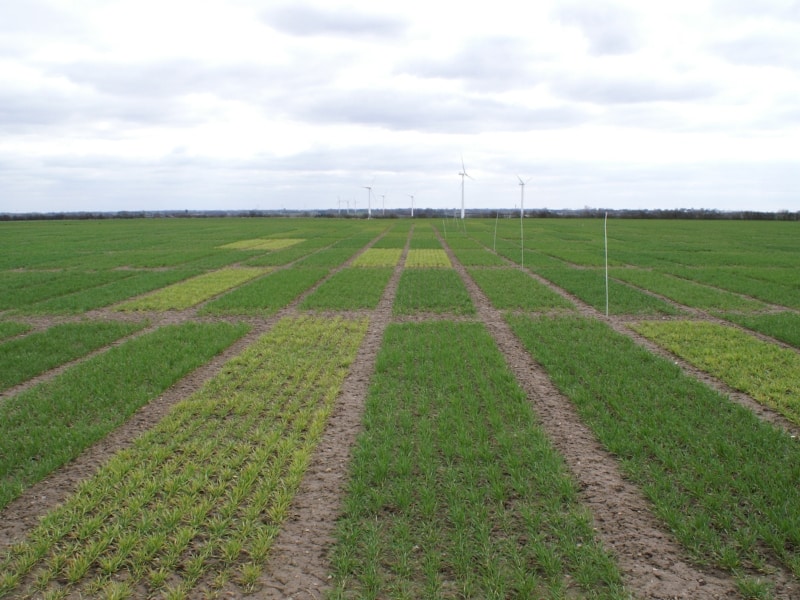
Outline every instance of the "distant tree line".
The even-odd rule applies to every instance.
[[[368,217],[366,210],[349,211],[331,210],[196,210],[152,211],[118,211],[114,212],[92,211],[38,213],[0,213],[0,221],[61,220],[140,219],[155,218],[213,218],[232,217],[275,218],[308,217],[364,219]],[[526,218],[601,218],[607,215],[612,218],[635,219],[735,220],[759,220],[800,221],[800,212],[783,211],[773,212],[751,211],[724,211],[713,209],[609,209],[586,207],[582,209],[560,209],[532,208],[524,212]],[[519,209],[473,209],[466,212],[468,218],[515,218],[519,216]],[[458,215],[454,209],[421,208],[414,211],[414,218],[451,218]],[[407,218],[411,216],[409,209],[379,210],[372,211],[371,218]]]

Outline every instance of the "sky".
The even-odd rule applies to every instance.
[[[162,210],[389,210],[416,207],[461,209],[483,208],[620,209],[800,210],[800,1],[782,0],[563,0],[459,2],[444,0],[365,1],[145,0],[0,0],[0,213]]]

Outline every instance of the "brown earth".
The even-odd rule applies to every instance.
[[[690,563],[673,536],[661,526],[640,490],[624,478],[614,457],[605,451],[588,428],[580,420],[571,402],[557,391],[540,365],[531,358],[508,325],[441,240],[477,307],[477,317],[459,317],[455,319],[483,321],[533,405],[548,436],[562,455],[581,489],[581,499],[592,512],[597,535],[618,561],[627,587],[635,597],[659,600],[692,598],[703,599],[739,598],[734,580],[726,573],[699,569]],[[393,321],[414,321],[455,317],[445,315],[418,315],[393,319],[391,310],[409,242],[376,311],[346,313],[350,316],[369,314],[370,325],[327,427],[279,537],[253,598],[322,598],[330,583],[328,553],[334,542],[334,530],[346,484],[350,452],[358,435],[370,378],[386,326]],[[190,395],[221,370],[222,365],[271,328],[279,319],[296,313],[297,306],[317,285],[285,309],[268,319],[248,318],[252,331],[137,412],[128,422],[66,466],[31,488],[0,512],[0,550],[24,536],[43,514],[64,500],[82,480],[90,476],[113,453],[126,446],[161,419],[175,402]],[[779,415],[667,353],[627,327],[628,318],[609,318],[533,273],[532,276],[571,301],[581,314],[602,320],[644,346],[678,363],[687,373],[726,393],[769,421],[797,435],[799,429]],[[796,582],[784,573],[777,573],[776,599],[796,598]],[[196,309],[152,316],[154,326],[197,318]],[[115,319],[134,317],[106,310],[94,311],[86,317]],[[28,321],[39,328],[65,319],[34,318]],[[36,383],[51,378],[64,369],[55,369],[35,379]],[[241,591],[230,587],[224,595],[235,598]],[[697,312],[691,318],[710,318]],[[13,393],[33,384],[27,383]]]

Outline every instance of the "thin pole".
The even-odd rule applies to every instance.
[[[524,268],[524,227],[523,214],[521,210],[520,216],[520,220],[521,250],[521,268],[525,269]]]
[[[606,211],[604,221],[604,235],[605,257],[605,277],[606,299],[606,316],[609,317],[609,290],[608,267],[608,253],[607,230],[607,217],[608,213]]]
[[[497,228],[499,216],[499,211],[497,211],[496,214],[496,223],[494,233],[493,251],[496,251],[496,242]]]

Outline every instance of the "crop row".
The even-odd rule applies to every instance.
[[[409,249],[405,264],[405,268],[451,268],[452,266],[449,258],[444,250],[440,247],[437,249]]]
[[[590,516],[578,501],[576,488],[563,463],[542,432],[526,396],[517,385],[489,335],[481,324],[442,322],[394,324],[387,328],[367,399],[363,434],[359,437],[352,460],[350,478],[332,558],[334,569],[334,598],[569,597],[587,593],[596,598],[625,598],[617,568],[593,536]]]
[[[0,593],[35,593],[53,597],[80,595],[95,597],[125,597],[145,590],[144,595],[161,594],[170,599],[195,596],[199,590],[220,590],[236,584],[248,590],[254,587],[332,408],[340,388],[366,330],[366,320],[354,321],[303,318],[284,320],[224,367],[221,373],[191,397],[179,403],[156,427],[137,439],[131,448],[118,453],[61,506],[46,516],[24,542],[18,543],[0,563]]]
[[[262,275],[267,271],[257,268],[230,268],[203,274],[181,282],[160,289],[145,296],[127,302],[119,306],[117,310],[130,311],[163,310],[180,310],[188,308],[252,279]]]
[[[305,241],[301,239],[285,238],[274,238],[270,239],[254,239],[240,240],[222,245],[220,248],[225,249],[250,250],[277,250],[289,247]]]
[[[553,382],[575,403],[582,418],[593,430],[604,446],[618,458],[626,475],[638,484],[653,504],[654,510],[697,563],[713,565],[736,574],[743,589],[752,590],[764,585],[758,578],[780,564],[800,578],[800,448],[791,436],[758,419],[753,413],[681,372],[674,364],[649,352],[597,320],[573,317],[549,318],[510,316],[508,321],[535,359],[544,366]]]
[[[204,363],[243,334],[247,328],[243,325],[186,323],[182,325],[166,326],[131,340],[76,365],[55,378],[0,401],[0,509],[24,489],[76,456],[85,448],[100,439],[128,418],[136,409],[145,404],[190,371]]]

